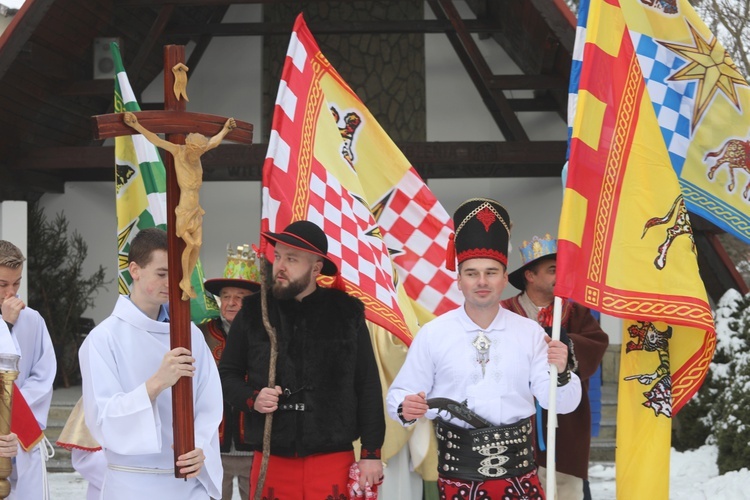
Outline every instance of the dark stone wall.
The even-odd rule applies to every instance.
[[[426,137],[425,92],[425,63],[424,36],[420,34],[373,34],[317,35],[312,27],[313,34],[322,52],[364,103],[394,141],[424,141]],[[424,5],[422,0],[404,0],[399,2],[385,1],[302,2],[294,4],[265,4],[263,15],[264,22],[289,23],[290,31],[297,13],[303,12],[308,25],[316,22],[337,21],[365,22],[369,21],[424,20]],[[263,57],[262,140],[267,143],[279,81],[289,40],[288,36],[268,36],[264,38]]]

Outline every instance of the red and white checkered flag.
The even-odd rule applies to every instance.
[[[419,322],[456,307],[460,302],[454,274],[445,268],[445,250],[452,227],[451,219],[419,176],[367,109],[323,55],[300,15],[296,21],[288,50],[277,97],[270,140],[263,171],[263,202],[262,231],[280,231],[295,220],[309,220],[321,226],[328,237],[330,258],[338,264],[347,292],[365,302],[367,319],[385,328],[409,345]]]

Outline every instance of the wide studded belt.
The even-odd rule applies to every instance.
[[[532,428],[530,418],[524,419],[512,425],[487,427],[478,429],[465,429],[449,423],[438,418],[435,426],[438,443],[438,470],[441,476],[469,481],[484,481],[490,479],[499,479],[519,476],[531,471],[535,468],[533,443],[531,437]]]

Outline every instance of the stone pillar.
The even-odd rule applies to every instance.
[[[422,141],[426,140],[425,65],[424,34],[386,34],[356,33],[337,35],[320,35],[310,28],[322,52],[364,103],[394,141]],[[381,1],[304,2],[278,4],[268,3],[264,5],[263,22],[288,23],[291,31],[295,17],[302,11],[308,24],[330,21],[345,22],[403,21],[424,19],[424,4],[422,0],[404,0],[399,2]],[[268,142],[273,109],[289,39],[289,35],[265,37],[263,51],[263,104],[262,142]]]

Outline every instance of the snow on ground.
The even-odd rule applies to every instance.
[[[719,476],[716,463],[717,455],[717,447],[706,445],[696,450],[680,453],[673,449],[671,454],[670,475],[670,499],[679,500],[741,500],[750,499],[750,471],[746,468]],[[616,500],[615,473],[615,468],[613,464],[592,464],[589,471],[589,475],[593,500]]]
[[[671,459],[670,488],[670,498],[676,500],[750,500],[750,471],[746,468],[720,476],[716,465],[717,451],[716,446],[704,446],[696,450],[682,453],[672,450]],[[55,473],[49,475],[51,500],[80,500],[85,498],[87,483],[76,473]],[[592,464],[590,471],[591,488],[593,500],[616,500],[615,475],[615,468],[613,464]],[[386,500],[409,500],[407,499],[382,499]],[[235,498],[240,498],[236,493]]]

